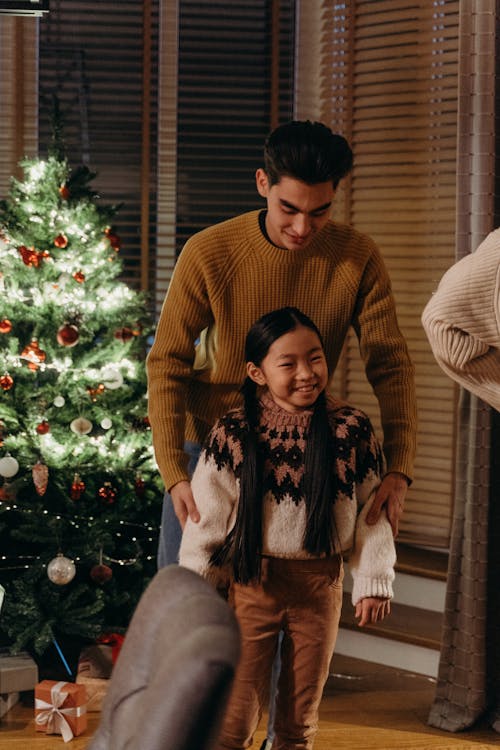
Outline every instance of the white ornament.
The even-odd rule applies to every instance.
[[[100,425],[103,429],[107,430],[111,428],[112,424],[112,420],[108,417],[104,417],[101,422]]]
[[[19,468],[19,464],[16,459],[9,455],[4,457],[0,459],[0,475],[6,478],[9,478],[13,476],[18,472]]]
[[[44,289],[44,295],[46,299],[51,300],[56,300],[60,295],[60,289],[58,284],[52,282],[48,282],[43,285]]]
[[[56,407],[61,408],[65,405],[65,400],[63,396],[56,396],[53,403]]]
[[[120,388],[123,384],[123,377],[120,371],[113,367],[105,367],[101,372],[101,379],[103,383],[108,389],[112,390]]]
[[[58,553],[57,557],[50,561],[47,567],[47,574],[50,580],[55,584],[60,585],[64,585],[70,582],[74,577],[76,572],[76,568],[72,560],[66,557],[62,553]]]
[[[87,419],[83,417],[79,417],[70,422],[70,428],[75,434],[80,435],[85,435],[91,432],[93,427],[92,423]]]
[[[61,274],[58,280],[58,283],[61,290],[64,290],[71,278],[70,274],[65,272]]]

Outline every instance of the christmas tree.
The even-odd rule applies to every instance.
[[[37,656],[56,646],[60,654],[66,636],[86,643],[106,631],[123,631],[141,594],[156,568],[157,527],[163,495],[154,461],[147,412],[145,354],[152,327],[145,298],[118,280],[120,240],[112,224],[117,207],[101,205],[90,184],[96,176],[83,166],[71,171],[65,159],[53,154],[47,158],[22,161],[23,180],[12,179],[9,195],[0,204],[0,580],[6,591],[0,619],[0,629],[12,650],[26,649]]]

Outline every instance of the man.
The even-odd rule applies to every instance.
[[[257,192],[266,200],[267,210],[249,212],[196,233],[186,244],[178,260],[162,310],[154,343],[148,357],[150,419],[157,462],[169,494],[165,497],[158,560],[160,566],[176,562],[182,528],[188,515],[197,523],[199,517],[188,482],[201,445],[215,419],[240,403],[239,388],[245,376],[243,348],[246,331],[263,313],[291,304],[312,318],[323,334],[330,373],[334,373],[350,325],[354,326],[368,377],[380,404],[387,472],[378,491],[369,520],[374,523],[384,505],[395,536],[413,469],[416,435],[416,415],[413,370],[405,342],[398,328],[389,278],[379,251],[370,238],[329,219],[336,188],[352,166],[352,153],[346,141],[321,123],[293,121],[277,128],[267,138],[264,151],[264,167],[256,171]]]

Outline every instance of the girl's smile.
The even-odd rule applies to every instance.
[[[276,403],[287,411],[296,412],[312,407],[319,395],[326,387],[328,380],[328,369],[323,349],[319,337],[312,329],[299,325],[273,342],[259,367],[251,362],[247,364],[247,372],[250,378],[262,386],[266,386],[271,396]]]

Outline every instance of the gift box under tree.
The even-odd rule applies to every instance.
[[[6,653],[0,655],[0,718],[18,702],[20,692],[33,690],[38,680],[38,670],[37,666],[33,660],[28,654],[24,653],[13,655]]]
[[[37,731],[43,731],[49,734],[60,734],[65,742],[69,741],[75,736],[82,734],[87,729],[87,695],[85,686],[61,681],[44,680],[35,686],[35,726]]]

